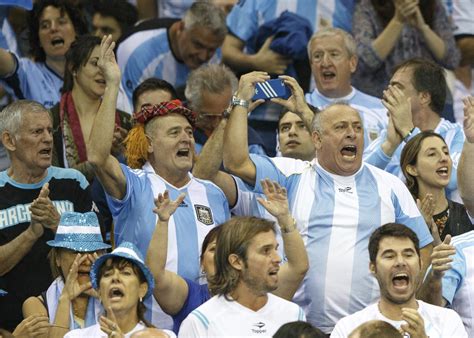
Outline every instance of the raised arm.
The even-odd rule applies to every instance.
[[[41,215],[37,215],[35,207],[31,212],[31,222],[29,227],[22,233],[14,239],[6,244],[0,246],[0,276],[3,276],[16,266],[21,261],[25,255],[27,255],[35,243],[44,233],[44,228],[50,228],[54,229],[57,225],[59,218],[45,215],[50,213],[49,208],[43,212],[41,210]],[[49,192],[48,186],[47,182],[42,188],[37,199],[44,199],[48,198]],[[34,206],[35,202],[31,204]]]
[[[460,194],[465,206],[468,211],[470,216],[474,218],[474,176],[473,172],[474,164],[474,97],[470,97],[464,99],[464,128],[465,140],[458,167],[458,186]]]
[[[126,179],[124,174],[117,159],[111,155],[112,144],[114,136],[116,104],[120,82],[120,70],[116,62],[113,51],[115,44],[112,40],[111,34],[103,37],[100,48],[100,53],[98,65],[104,76],[106,83],[106,87],[100,107],[95,118],[90,137],[87,145],[89,162],[93,165],[96,174],[108,194],[117,199],[121,199],[125,196],[126,190]]]
[[[304,278],[309,267],[308,257],[303,240],[289,211],[287,195],[286,189],[282,187],[277,183],[269,180],[262,180],[261,185],[267,199],[258,198],[258,202],[271,214],[276,218],[280,227],[284,245],[284,249],[287,260],[287,262],[280,267],[278,288],[272,293],[288,300],[292,299],[301,282]]]
[[[238,176],[251,185],[255,185],[256,173],[256,169],[254,164],[249,157],[248,146],[247,124],[248,108],[240,105],[235,105],[231,110],[224,137],[224,154],[223,152],[224,165],[230,172]],[[240,77],[238,90],[235,96],[239,99],[246,101],[249,103],[254,95],[255,88],[255,84],[259,82],[264,82],[270,78],[266,72],[251,72]]]
[[[223,153],[224,134],[227,123],[227,119],[223,118],[204,145],[193,168],[192,172],[195,177],[212,181],[214,183],[222,189],[228,200],[229,206],[234,206],[237,200],[237,191],[235,183],[233,179],[229,174],[219,170],[222,163]]]
[[[188,286],[185,280],[180,276],[173,272],[166,270],[166,266],[168,245],[168,228],[169,220],[171,216],[184,199],[186,195],[182,194],[174,201],[170,200],[168,191],[164,191],[164,195],[160,193],[155,201],[155,207],[154,211],[158,216],[158,220],[148,249],[146,262],[152,273],[155,280],[154,295],[156,300],[166,314],[173,315],[179,312],[183,306],[188,294]]]

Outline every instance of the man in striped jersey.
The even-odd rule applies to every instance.
[[[133,242],[145,256],[156,224],[156,216],[153,212],[155,197],[166,190],[170,191],[170,197],[176,199],[180,193],[186,193],[186,198],[170,220],[167,269],[194,281],[199,278],[199,252],[203,239],[212,227],[229,219],[229,204],[222,190],[209,181],[195,179],[189,172],[193,164],[194,148],[193,128],[194,114],[182,106],[178,100],[169,101],[159,105],[145,105],[142,110],[134,115],[136,122],[127,139],[127,157],[129,166],[122,165],[110,155],[114,129],[115,113],[115,106],[120,78],[120,71],[110,49],[111,37],[101,44],[101,56],[99,64],[107,84],[100,110],[95,120],[91,133],[88,149],[88,158],[107,194],[107,200],[115,222],[114,237],[116,245],[126,241]]]
[[[210,2],[196,2],[190,8],[182,20],[163,19],[141,24],[119,44],[117,51],[117,58],[122,74],[122,88],[125,92],[129,102],[131,104],[133,90],[147,78],[156,77],[168,81],[177,89],[184,87],[189,72],[206,63],[218,63],[220,59],[220,49],[227,31],[224,12]]]
[[[459,158],[464,140],[464,134],[461,126],[450,122],[440,116],[445,104],[447,86],[444,71],[439,65],[423,59],[411,59],[401,64],[397,67],[388,87],[384,92],[383,103],[389,111],[389,126],[381,134],[366,150],[364,154],[364,161],[387,171],[403,179],[403,175],[400,165],[400,158],[403,147],[410,139],[421,131],[433,130],[442,136],[448,146],[453,163],[453,168],[450,181],[446,189],[449,198],[460,202],[457,192],[457,170]]]
[[[306,244],[310,262],[310,269],[295,300],[305,309],[309,321],[326,333],[331,332],[337,320],[364,308],[379,296],[379,290],[376,282],[367,269],[369,262],[367,247],[370,234],[383,223],[394,222],[405,224],[415,231],[423,248],[421,252],[424,267],[429,262],[432,238],[408,190],[399,179],[377,168],[362,162],[363,140],[363,127],[359,113],[346,104],[335,103],[316,115],[312,124],[312,137],[317,153],[317,159],[308,162],[292,159],[249,155],[245,146],[248,102],[253,96],[255,84],[269,79],[265,72],[252,72],[241,77],[235,102],[239,102],[231,111],[226,131],[224,148],[224,163],[226,168],[254,187],[254,192],[261,192],[260,180],[266,177],[276,181],[287,189],[291,211],[295,218]],[[306,103],[297,102],[290,96],[291,111],[298,113],[308,125],[313,115]]]

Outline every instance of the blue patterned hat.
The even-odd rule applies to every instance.
[[[145,298],[149,297],[152,294],[154,286],[154,279],[150,271],[146,265],[145,265],[143,257],[137,247],[133,244],[129,242],[122,242],[119,246],[110,253],[101,256],[93,263],[90,274],[92,285],[95,289],[99,289],[99,271],[101,267],[109,258],[118,257],[124,258],[130,261],[134,264],[140,268],[147,282],[148,286],[148,290],[145,296]]]
[[[61,217],[58,228],[54,239],[47,242],[48,246],[63,248],[79,252],[89,252],[111,248],[111,246],[103,242],[99,224],[96,214],[93,212],[80,213],[76,212],[66,212],[61,215]]]

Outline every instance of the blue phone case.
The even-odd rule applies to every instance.
[[[288,99],[291,95],[291,91],[284,83],[281,79],[272,79],[261,83],[257,83],[255,89],[255,94],[252,100],[256,100],[260,99],[269,100],[272,98],[281,98]]]

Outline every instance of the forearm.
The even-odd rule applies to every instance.
[[[15,57],[8,51],[4,49],[0,48],[0,77],[4,77],[10,74],[14,71],[16,64]]]
[[[42,233],[40,234],[34,232],[31,226],[22,233],[17,237],[8,243],[0,247],[0,276],[3,276],[16,266],[21,259],[30,251],[32,247],[39,237],[41,237]]]
[[[208,180],[213,181],[217,174],[222,163],[223,153],[224,134],[227,123],[227,119],[222,119],[222,120],[204,145],[194,166],[192,172],[195,177]]]
[[[309,262],[304,242],[296,226],[294,219],[289,215],[281,219],[278,219],[279,225],[281,229],[282,236],[285,253],[288,263],[288,267],[292,274],[296,277],[300,276],[302,280],[309,267]]]
[[[232,110],[226,128],[224,135],[224,150],[223,154],[224,166],[230,171],[238,174],[239,169],[242,164],[249,160],[248,146],[247,123],[248,109],[241,106],[235,106]]]
[[[430,50],[437,60],[440,61],[444,59],[446,55],[446,47],[444,42],[426,23],[420,28],[420,32],[421,32]]]
[[[252,71],[258,69],[255,64],[255,54],[247,54],[243,52],[244,42],[239,39],[238,38],[228,34],[226,37],[222,47],[222,61],[233,69],[239,72],[243,73],[248,71]]]
[[[380,58],[380,59],[385,60],[392,50],[397,42],[400,36],[401,32],[403,28],[403,24],[394,18],[392,19],[382,32],[372,43],[372,47],[376,53]]]
[[[156,225],[155,230],[153,233],[147,253],[146,261],[155,279],[155,283],[159,285],[165,273],[166,262],[167,260],[168,238],[168,221],[163,221],[159,220]]]
[[[463,201],[466,208],[471,216],[474,216],[474,176],[472,173],[474,166],[474,143],[470,143],[466,140],[464,144],[459,163],[457,172],[458,176],[458,186],[460,195]]]
[[[56,338],[61,338],[69,331],[70,323],[70,312],[71,302],[68,296],[64,294],[64,288],[63,290],[63,294],[60,296],[58,305],[55,316],[54,326],[51,326],[49,333],[49,337]]]
[[[88,144],[87,143],[88,156],[89,162],[94,165],[102,165],[110,155],[111,151],[115,126],[115,121],[116,103],[118,94],[119,84],[107,84],[101,104],[95,118]]]
[[[417,298],[431,304],[439,306],[443,306],[445,305],[443,301],[442,292],[442,279],[438,278],[433,275],[433,271],[430,271],[427,277],[422,284],[418,292]]]

